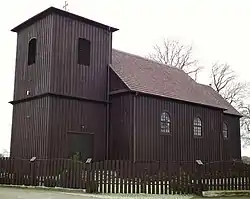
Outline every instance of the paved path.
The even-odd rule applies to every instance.
[[[191,196],[171,195],[148,195],[142,194],[144,195],[138,194],[140,195],[122,194],[96,194],[96,195],[76,193],[68,193],[56,191],[42,190],[34,189],[10,188],[6,188],[0,187],[0,199],[188,199],[192,198]]]
[[[104,195],[98,194],[99,195],[95,195],[76,193],[68,193],[56,191],[42,190],[32,189],[10,188],[6,188],[0,187],[0,199],[191,199],[189,198],[197,199],[201,199],[198,197],[185,196],[175,195],[132,195],[128,194],[118,195],[114,194],[108,195],[109,194]],[[225,197],[225,198],[236,199],[250,199],[250,197]],[[216,198],[219,199],[224,199],[224,196],[220,198]]]
[[[58,192],[54,191],[33,190],[31,189],[23,189],[5,188],[0,188],[0,199],[93,199],[93,197],[89,197],[79,194]]]

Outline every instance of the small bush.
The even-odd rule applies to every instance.
[[[86,192],[89,193],[98,193],[98,183],[93,181],[89,181],[91,182],[87,182],[86,187]]]

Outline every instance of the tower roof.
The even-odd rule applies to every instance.
[[[54,13],[59,15],[63,16],[76,20],[81,21],[88,24],[101,28],[109,30],[112,32],[114,32],[118,30],[117,28],[111,27],[107,25],[91,20],[83,17],[66,11],[53,7],[49,7],[49,8],[41,12],[25,21],[14,28],[10,31],[17,32],[18,32],[24,28],[28,27],[29,26],[39,20],[49,15]]]

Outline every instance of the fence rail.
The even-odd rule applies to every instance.
[[[206,164],[198,167],[192,164],[182,163],[163,163],[159,162],[143,163],[134,163],[127,161],[109,161],[97,162],[89,164],[71,160],[60,159],[44,160],[35,160],[33,163],[28,160],[24,160],[8,158],[2,158],[0,161],[0,184],[55,187],[79,189],[85,189],[89,192],[114,193],[137,193],[160,194],[199,194],[203,190],[250,190],[250,166],[239,162],[222,162]]]

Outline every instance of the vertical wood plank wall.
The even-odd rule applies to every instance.
[[[132,94],[127,94],[125,95],[117,95],[111,96],[111,100],[110,119],[111,123],[110,124],[110,158],[116,160],[131,160],[133,156],[133,112],[131,108],[132,106]]]
[[[27,158],[34,156],[41,158],[48,157],[67,157],[67,131],[87,132],[95,134],[95,144],[94,159],[99,160],[103,160],[105,156],[105,147],[107,92],[107,74],[112,52],[112,34],[107,30],[88,24],[55,14],[51,14],[46,17],[39,20],[30,26],[20,31],[17,37],[17,44],[13,112],[11,151],[12,156]],[[88,39],[91,43],[91,49],[90,66],[79,65],[77,62],[77,49],[79,36]],[[36,62],[28,67],[27,61],[28,59],[28,42],[33,37],[37,37],[37,51]],[[30,96],[26,95],[26,90],[30,90]],[[27,100],[28,96],[37,98]],[[28,120],[26,115],[31,115]],[[16,101],[22,99],[24,100],[19,102]]]
[[[58,15],[54,15],[53,22],[53,45],[52,49],[53,53],[52,66],[52,73],[51,92],[61,94],[73,96],[90,98],[92,99],[105,101],[107,93],[107,69],[112,51],[112,39],[108,31],[91,25]],[[79,65],[77,62],[78,50],[78,41],[79,37],[89,40],[91,44],[90,51],[90,66]]]
[[[77,100],[67,99],[57,97],[53,97],[52,99],[50,115],[50,131],[49,153],[50,151],[49,158],[55,158],[59,157],[68,158],[68,149],[67,134],[68,132],[89,133],[94,133],[94,155],[93,160],[97,161],[105,158],[106,119],[106,104]]]
[[[240,159],[241,155],[240,148],[240,135],[238,127],[239,118],[235,116],[224,115],[221,110],[213,108],[201,106],[155,97],[148,95],[138,95],[136,98],[135,108],[136,112],[136,161],[193,161],[196,159],[200,159],[206,162],[224,160]],[[120,94],[112,96],[111,105],[111,136],[114,138],[112,142],[114,154],[117,153],[114,157],[118,159],[127,159],[132,160],[133,154],[129,149],[134,150],[130,147],[133,146],[133,139],[130,138],[133,132],[133,109],[132,94]],[[160,132],[160,117],[163,110],[169,112],[171,119],[171,134],[164,134]],[[202,130],[203,136],[199,138],[193,136],[193,121],[194,117],[200,117],[202,121]],[[119,81],[116,75],[111,73],[112,77],[111,85],[115,83],[111,90],[116,90],[123,89],[123,85]],[[225,121],[229,124],[229,139],[224,139],[222,132],[222,122]],[[130,120],[127,119],[126,114],[129,111]],[[123,105],[128,111],[124,110]]]
[[[227,124],[228,128],[228,139],[223,139],[223,159],[226,160],[239,159],[237,158],[241,157],[241,147],[240,128],[240,122],[239,118],[232,115],[225,114],[223,117],[224,122]]]
[[[102,103],[96,103],[85,101],[60,98],[49,96],[24,102],[14,105],[13,112],[13,122],[11,144],[11,156],[13,157],[30,158],[34,156],[41,158],[68,158],[68,149],[67,134],[68,132],[87,133],[94,133],[94,160],[103,160],[105,156],[106,110],[106,105]]]
[[[138,95],[136,102],[136,119],[137,123],[136,134],[136,155],[138,161],[156,161],[160,160],[169,161],[193,161],[196,159],[200,159],[204,161],[216,161],[220,160],[220,145],[222,124],[221,121],[221,110],[208,108],[179,102],[146,96]],[[169,113],[171,120],[171,133],[169,134],[160,133],[160,119],[161,113],[165,110]],[[195,138],[193,135],[193,121],[194,117],[200,117],[202,121],[202,138]]]
[[[135,107],[136,113],[136,161],[193,161],[200,158],[203,162],[214,161],[218,161],[222,159],[229,160],[236,159],[240,159],[240,142],[239,131],[237,122],[240,121],[234,116],[224,116],[221,110],[174,101],[160,98],[156,98],[148,95],[137,95],[136,100]],[[133,110],[132,95],[121,95],[123,94],[112,97],[111,114],[111,129],[113,140],[114,153],[119,151],[120,155],[113,156],[119,159],[128,159],[132,160],[133,156],[130,150],[134,140],[129,137],[133,132],[133,123],[132,116]],[[171,119],[171,134],[165,134],[160,132],[160,117],[163,110],[169,112]],[[202,138],[194,137],[193,132],[193,117],[200,117],[202,121]],[[222,121],[228,120],[229,126],[229,139],[224,141],[222,133]],[[126,114],[131,116],[129,121]]]
[[[13,101],[25,98],[27,97],[26,92],[28,89],[30,92],[30,96],[35,96],[47,92],[49,92],[50,88],[51,80],[50,73],[51,75],[51,68],[52,46],[53,31],[52,27],[53,21],[53,16],[49,15],[30,26],[24,29],[18,33],[17,38],[16,62],[15,71],[14,100]],[[36,62],[33,64],[28,66],[28,41],[33,38],[37,38],[37,49]]]
[[[46,158],[48,154],[49,136],[49,126],[50,122],[49,114],[50,104],[51,102],[49,97],[46,97],[38,99],[24,102],[17,104],[13,105],[13,120],[11,140],[11,156],[13,157],[30,158],[34,156],[41,158]]]

